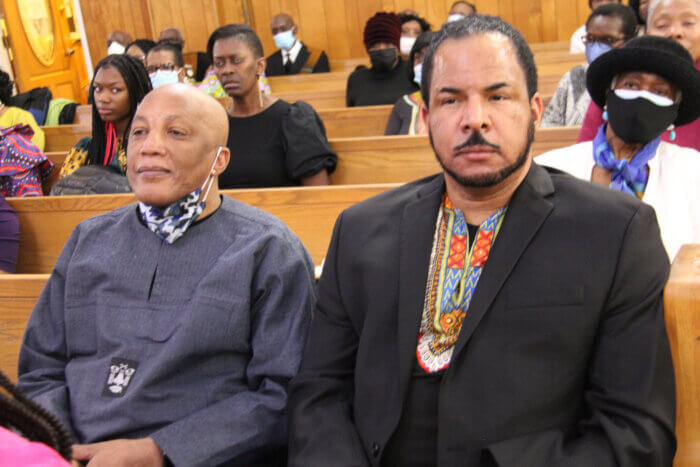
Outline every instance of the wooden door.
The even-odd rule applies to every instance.
[[[3,0],[3,4],[14,61],[13,65],[18,92],[25,92],[37,87],[49,87],[54,98],[63,97],[82,103],[86,102],[85,88],[88,81],[79,34],[73,21],[72,1],[68,0]]]

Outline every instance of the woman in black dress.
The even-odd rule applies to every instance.
[[[371,68],[360,66],[352,72],[348,78],[346,90],[346,103],[347,107],[377,105],[393,105],[401,96],[417,91],[418,87],[412,81],[408,62],[403,60],[399,54],[399,50],[401,31],[401,22],[397,14],[381,12],[376,14],[368,20],[365,26],[363,36],[364,44],[370,58]]]
[[[212,60],[214,70],[224,90],[233,100],[233,105],[229,110],[229,129],[228,146],[231,152],[231,161],[219,178],[220,188],[241,188],[328,184],[328,174],[334,170],[337,163],[337,157],[329,146],[322,121],[311,106],[303,102],[292,104],[261,93],[258,84],[258,77],[264,72],[266,64],[260,40],[250,27],[236,24],[224,26],[214,31],[208,41],[207,52]]]

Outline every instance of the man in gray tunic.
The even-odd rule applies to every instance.
[[[19,365],[19,386],[68,426],[74,438],[74,458],[95,465],[250,465],[268,465],[283,459],[287,437],[287,383],[297,372],[315,295],[311,259],[297,237],[279,219],[218,193],[217,175],[226,168],[230,155],[227,142],[228,121],[225,110],[213,99],[185,84],[163,86],[149,94],[139,106],[128,134],[128,178],[139,202],[80,223],[71,235],[30,318],[22,346]]]

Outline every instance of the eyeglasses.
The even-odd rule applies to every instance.
[[[594,36],[590,34],[588,34],[584,36],[583,35],[582,40],[584,44],[595,43],[595,42],[600,43],[607,45],[612,46],[617,43],[624,41],[624,37],[601,36],[601,37]]]
[[[147,70],[149,74],[154,73],[159,70],[170,71],[174,70],[178,68],[176,64],[170,63],[163,63],[165,64],[147,66],[146,69]]]

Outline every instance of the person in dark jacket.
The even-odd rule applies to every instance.
[[[297,37],[298,29],[292,17],[285,13],[279,13],[272,18],[270,24],[271,30],[275,44],[279,49],[268,57],[265,72],[266,76],[272,76],[291,75],[303,73],[322,73],[330,71],[328,57],[324,51],[310,47],[300,41]]]
[[[420,88],[413,82],[409,63],[401,59],[399,52],[401,29],[401,22],[398,15],[391,13],[379,12],[367,21],[364,31],[364,44],[371,60],[371,69],[361,65],[349,76],[346,91],[346,103],[348,107],[358,106],[394,104],[403,94],[410,94]]]

